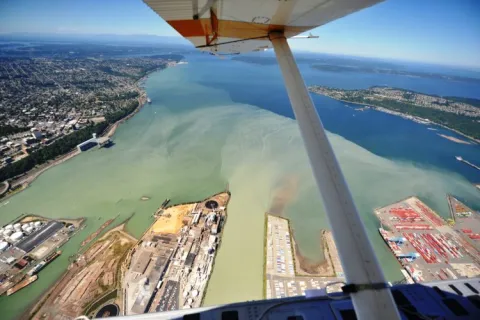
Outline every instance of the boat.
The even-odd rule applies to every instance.
[[[456,158],[455,156],[456,160],[461,161],[464,159],[460,156],[456,156]]]
[[[19,282],[14,286],[12,288],[8,289],[6,295],[9,296],[15,293],[20,290],[29,285],[38,279],[38,275],[34,275],[27,278],[25,278]]]
[[[32,268],[27,274],[31,276],[34,275],[59,256],[60,256],[62,252],[60,251],[56,251],[48,256],[43,260]]]
[[[147,98],[147,101],[150,105],[151,103],[152,102],[150,98]]]

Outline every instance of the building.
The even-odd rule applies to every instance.
[[[78,150],[81,152],[88,150],[93,147],[97,145],[98,145],[98,140],[95,133],[93,133],[92,136],[92,138],[83,142],[78,145],[77,146]]]
[[[41,132],[34,128],[32,128],[31,131],[32,137],[37,140],[40,140],[43,136],[43,134]]]

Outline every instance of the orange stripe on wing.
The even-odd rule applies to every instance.
[[[248,22],[227,20],[206,19],[193,20],[176,20],[168,21],[168,23],[180,33],[184,37],[205,37],[207,43],[211,42],[217,38],[222,37],[240,39],[247,39],[263,37],[268,37],[269,32],[274,31],[284,31],[286,37],[291,37],[311,29],[314,27],[298,27],[278,25],[271,25]],[[212,20],[215,25],[215,28],[212,27]]]

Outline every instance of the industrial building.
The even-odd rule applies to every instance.
[[[70,238],[72,231],[76,230],[73,224],[59,221],[36,217],[22,217],[16,221],[0,228],[0,275],[2,275],[0,283],[0,295],[23,279],[23,270],[27,269],[27,273],[38,265],[40,260],[53,253]]]
[[[104,147],[108,147],[111,143],[110,139],[107,137],[99,137],[98,139],[96,133],[92,133],[92,138],[81,143],[77,145],[77,149],[81,152],[86,151],[96,146]]]

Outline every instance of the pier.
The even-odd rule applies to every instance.
[[[456,156],[455,158],[459,161],[464,163],[478,170],[480,170],[480,167],[472,163],[467,160],[464,159],[460,156]]]
[[[266,213],[265,232],[265,245],[264,294],[267,299],[290,297],[305,295],[306,290],[328,288],[328,292],[339,291],[342,284],[328,285],[335,282],[345,281],[343,271],[338,254],[331,232],[323,230],[322,235],[322,242],[325,261],[307,270],[303,269],[300,261],[302,258],[296,249],[295,241],[291,233],[289,220]]]

